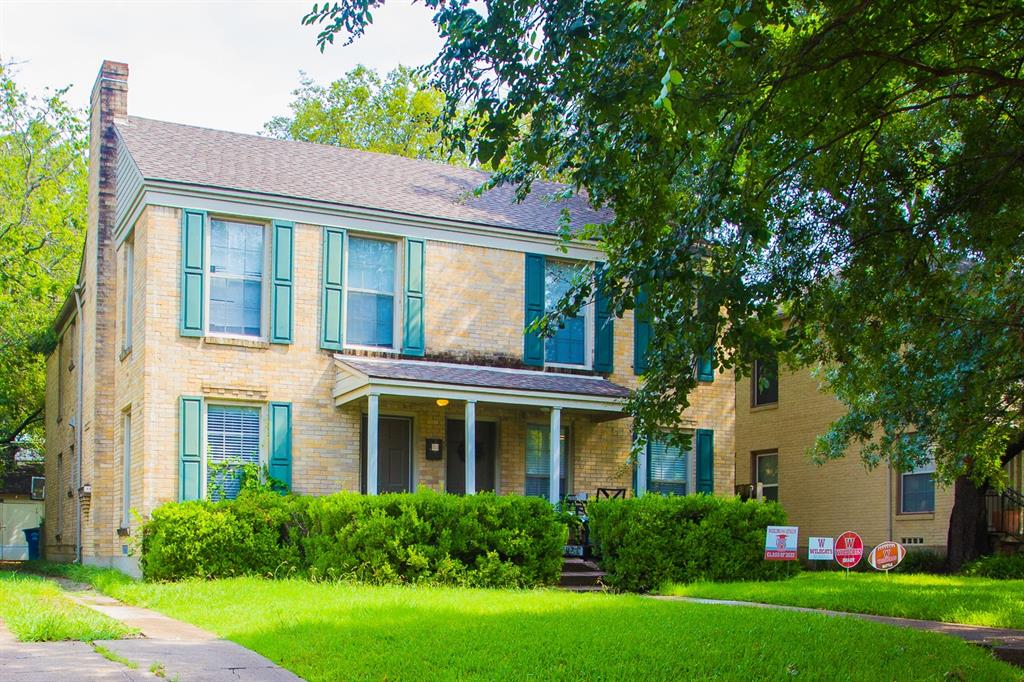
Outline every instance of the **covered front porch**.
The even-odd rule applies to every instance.
[[[631,441],[630,423],[622,409],[628,390],[599,377],[415,360],[395,360],[338,355],[335,359],[336,377],[333,395],[336,406],[359,417],[361,489],[366,493],[399,492],[427,487],[454,493],[472,494],[483,491],[542,496],[555,503],[569,494],[586,492],[592,495],[600,488],[626,488],[632,478],[627,462]]]

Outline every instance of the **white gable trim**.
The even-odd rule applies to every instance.
[[[117,245],[123,241],[147,205],[197,210],[265,220],[283,220],[314,225],[347,229],[376,234],[432,240],[592,261],[602,261],[606,258],[594,242],[578,240],[564,243],[558,235],[547,235],[506,228],[409,215],[379,210],[337,205],[320,202],[203,187],[194,187],[159,181],[146,181],[140,188],[137,198],[116,227],[115,238]]]

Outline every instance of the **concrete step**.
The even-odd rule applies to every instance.
[[[600,585],[588,585],[584,586],[569,586],[562,588],[566,591],[575,592],[604,592],[606,588]]]
[[[563,573],[559,584],[563,587],[588,586],[595,586],[601,584],[601,579],[605,576],[604,572],[598,571],[588,571],[584,572]]]
[[[599,571],[600,570],[596,563],[579,558],[565,558],[563,561],[562,573]]]

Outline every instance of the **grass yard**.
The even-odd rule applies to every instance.
[[[776,582],[702,583],[671,586],[662,593],[674,595],[771,603],[978,625],[1024,629],[1024,581],[916,574],[851,573],[848,577],[842,572],[805,572],[789,580]]]
[[[71,578],[86,579],[113,597],[154,609],[205,628],[263,654],[310,681],[346,679],[685,679],[702,678],[725,679],[927,679],[1020,680],[1019,671],[993,659],[986,651],[943,636],[896,629],[872,623],[812,615],[664,602],[632,595],[574,594],[552,590],[522,591],[367,586],[287,580],[273,581],[249,578],[164,584],[142,584],[103,570],[71,567],[58,569]]]
[[[70,600],[54,582],[35,576],[0,571],[0,618],[11,632],[21,641],[38,641],[118,639],[135,633],[131,629],[117,621]]]

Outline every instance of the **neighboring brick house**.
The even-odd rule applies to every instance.
[[[780,501],[792,525],[800,526],[800,544],[805,547],[809,536],[835,537],[848,529],[859,533],[868,547],[891,538],[911,548],[925,548],[941,552],[945,551],[953,490],[936,484],[933,478],[934,466],[927,466],[903,474],[884,465],[868,471],[856,450],[820,465],[812,461],[809,452],[817,436],[825,434],[833,421],[844,414],[845,407],[831,394],[821,388],[821,381],[808,369],[781,371],[772,363],[757,362],[753,374],[766,376],[766,386],[747,377],[736,382],[736,479],[739,489],[752,485],[755,496]]]
[[[46,473],[50,483],[45,540],[48,556],[132,568],[126,555],[137,517],[168,501],[233,495],[237,462],[260,463],[299,494],[325,494],[341,490],[379,492],[431,488],[456,492],[490,490],[555,498],[562,494],[631,487],[633,473],[627,461],[633,436],[622,402],[636,383],[633,317],[611,320],[598,299],[548,341],[523,332],[528,322],[548,310],[576,271],[590,272],[603,258],[593,242],[575,241],[560,249],[559,221],[566,208],[575,226],[608,218],[581,202],[549,199],[556,187],[540,183],[522,204],[508,187],[472,195],[487,175],[474,169],[128,117],[126,65],[105,61],[92,94],[88,232],[79,283],[55,322],[60,342],[48,360]],[[656,441],[647,446],[638,485],[658,491],[732,493],[734,486],[734,384],[729,373],[704,376],[680,425],[695,432],[695,451],[682,458]]]

